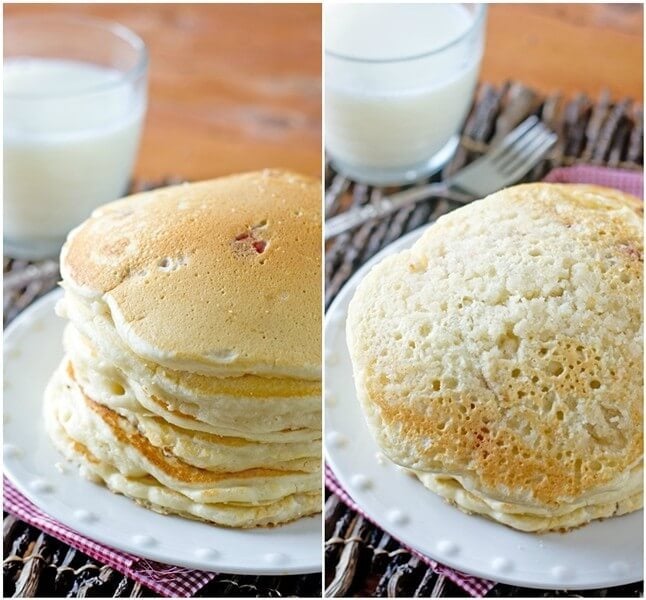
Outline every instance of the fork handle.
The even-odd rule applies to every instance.
[[[395,212],[403,207],[434,196],[450,197],[456,195],[448,187],[445,182],[436,182],[422,186],[414,187],[379,199],[375,202],[353,209],[327,220],[325,224],[325,239],[327,240],[376,218],[381,218]],[[461,195],[457,200],[462,201],[468,200],[465,196]]]

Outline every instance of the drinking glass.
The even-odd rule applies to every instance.
[[[116,23],[95,19],[45,15],[4,19],[4,120],[3,145],[4,253],[17,258],[36,259],[57,254],[69,231],[85,219],[99,205],[118,198],[127,192],[138,148],[147,101],[146,91],[148,56],[144,42],[130,30]]]
[[[442,167],[452,155],[458,143],[458,133],[471,105],[484,46],[486,9],[482,4],[335,4],[327,5],[325,14],[326,40],[325,63],[325,138],[328,157],[337,170],[356,181],[376,185],[405,184],[427,177]]]

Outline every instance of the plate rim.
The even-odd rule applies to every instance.
[[[623,578],[617,575],[610,585],[596,582],[590,584],[565,581],[561,582],[541,583],[499,573],[466,567],[450,557],[436,557],[406,540],[404,536],[391,533],[391,528],[383,517],[375,515],[372,509],[368,509],[353,497],[348,491],[353,486],[348,486],[348,478],[335,460],[335,449],[328,440],[327,431],[328,421],[326,417],[324,424],[325,456],[326,462],[331,468],[338,481],[352,499],[371,520],[390,535],[394,539],[437,562],[469,575],[508,585],[528,587],[545,590],[565,589],[572,590],[585,590],[614,587],[636,583],[643,580],[643,570],[640,579],[636,579],[632,576]],[[352,291],[367,274],[370,269],[386,257],[410,247],[435,222],[430,222],[416,228],[388,244],[357,269],[341,288],[326,311],[324,321],[325,352],[330,351],[328,344],[328,329],[334,326],[340,315],[344,321],[348,313],[341,306]],[[459,512],[458,517],[467,519],[472,516]],[[350,392],[355,395],[354,389]],[[506,526],[498,524],[501,528]]]
[[[118,551],[127,553],[137,558],[146,559],[169,565],[210,572],[238,575],[273,576],[314,574],[322,572],[322,551],[317,565],[310,564],[294,565],[288,563],[274,566],[269,563],[250,567],[231,565],[214,558],[214,563],[203,562],[186,554],[171,558],[158,547],[137,546],[126,538],[118,539],[92,529],[91,524],[86,525],[70,518],[73,508],[67,506],[68,514],[56,507],[46,506],[46,500],[24,483],[8,462],[3,459],[3,473],[21,494],[45,514],[86,538]],[[43,295],[20,312],[7,326],[3,332],[3,361],[7,354],[7,341],[11,342],[11,338],[19,335],[30,319],[49,304],[53,308],[56,302],[64,293],[63,289],[57,288]],[[74,475],[85,484],[96,486],[109,502],[110,498],[120,497],[129,501],[136,508],[150,512],[153,517],[173,518],[177,523],[185,522],[190,525],[225,529],[229,533],[236,533],[235,528],[224,528],[195,520],[185,519],[177,515],[162,515],[144,508],[125,496],[111,492],[105,485],[96,484],[84,478],[75,470]],[[319,542],[322,548],[322,513],[304,517],[321,523]],[[53,451],[57,452],[51,441],[47,440]],[[2,406],[6,408],[5,398],[3,393]],[[56,317],[52,310],[48,318]],[[170,544],[166,543],[161,548],[168,548]],[[55,456],[65,460],[61,454]],[[3,362],[3,380],[5,379]],[[241,533],[251,531],[243,529]],[[292,554],[297,557],[300,552]]]

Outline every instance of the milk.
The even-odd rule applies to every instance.
[[[325,10],[326,77],[325,92],[325,130],[327,151],[337,168],[359,181],[376,184],[401,183],[422,177],[441,165],[455,148],[456,134],[469,109],[476,83],[483,43],[482,22],[479,9],[472,11],[460,4],[329,4]]]
[[[120,197],[126,192],[137,150],[145,107],[145,89],[142,84],[129,79],[120,71],[86,62],[39,58],[9,58],[4,62],[4,175],[3,190],[5,251],[12,255],[29,258],[57,252],[67,233],[87,217],[96,206]]]

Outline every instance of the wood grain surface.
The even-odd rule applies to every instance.
[[[107,4],[28,5],[4,4],[5,16],[28,13],[66,13],[90,15],[117,20],[139,33],[148,44],[151,57],[149,110],[136,175],[149,180],[175,174],[193,180],[232,172],[272,166],[288,167],[311,174],[321,174],[321,5],[223,4]],[[605,87],[616,97],[643,98],[643,7],[639,4],[500,4],[489,6],[487,45],[480,79],[494,83],[514,78],[547,93],[559,89],[568,96],[582,91],[596,96]]]
[[[498,4],[489,6],[486,49],[482,67],[481,80],[497,84],[509,79],[515,79],[540,91],[548,93],[558,90],[569,96],[583,91],[595,97],[604,89],[608,89],[613,97],[643,101],[643,4],[606,4]]]

